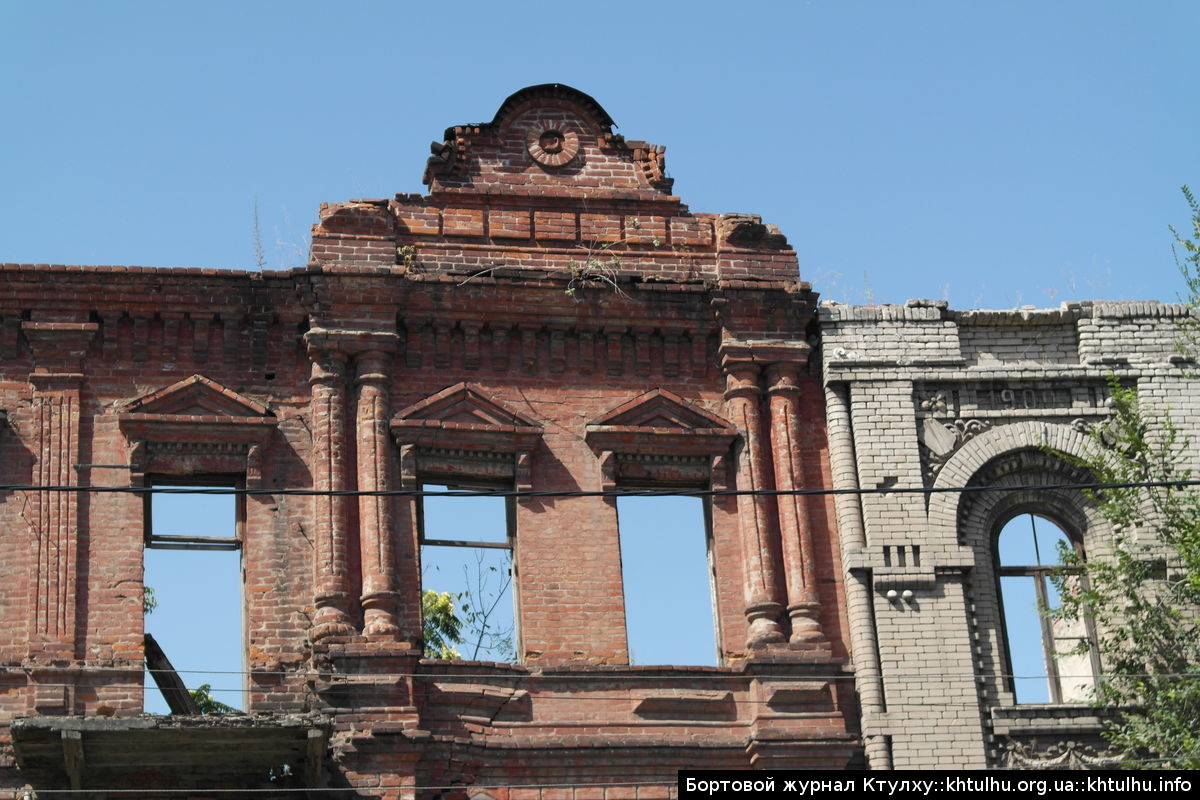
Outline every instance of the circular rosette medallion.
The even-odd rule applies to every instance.
[[[535,126],[528,136],[527,149],[534,160],[546,167],[556,167],[564,165],[573,160],[579,151],[579,139],[577,134],[571,131],[565,131],[558,127]]]

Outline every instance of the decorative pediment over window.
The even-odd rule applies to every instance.
[[[194,376],[135,399],[116,410],[118,424],[131,445],[130,466],[136,483],[147,473],[188,475],[211,474],[245,474],[247,488],[257,488],[261,483],[261,449],[278,421],[265,405],[237,393],[201,375]]]
[[[737,429],[724,419],[689,403],[679,396],[665,389],[655,389],[625,403],[587,426],[586,441],[600,455],[606,488],[610,488],[620,483],[710,485],[719,488],[725,485],[724,459],[738,435]]]
[[[444,475],[449,478],[512,482],[519,488],[530,488],[529,460],[542,435],[542,427],[509,409],[474,384],[458,383],[398,412],[391,422],[392,433],[401,450],[401,474],[405,486],[414,486],[419,476],[426,479]]]

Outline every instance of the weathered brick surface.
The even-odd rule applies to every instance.
[[[863,707],[863,732],[870,763],[901,768],[952,768],[1019,765],[1069,741],[1096,747],[1099,719],[1074,707],[1017,706],[1011,686],[996,572],[996,538],[1000,527],[1016,514],[1035,512],[1055,521],[1093,557],[1103,557],[1111,531],[1083,492],[1048,487],[1087,479],[1075,467],[1043,451],[1044,446],[1079,457],[1087,455],[1084,430],[1108,415],[1106,377],[1111,374],[1136,387],[1150,418],[1169,412],[1194,443],[1200,431],[1195,380],[1179,367],[1177,321],[1189,312],[1184,306],[1153,303],[1067,303],[1058,309],[954,312],[938,302],[912,301],[905,306],[823,306],[821,313],[829,435],[834,446],[832,482],[839,488],[1011,487],[1005,492],[841,496],[836,505],[847,575],[848,614]]]
[[[161,475],[236,474],[250,489],[407,489],[423,478],[490,480],[509,487],[567,493],[636,485],[771,489],[781,468],[801,487],[828,487],[831,474],[819,383],[808,363],[807,332],[816,304],[783,237],[756,217],[693,215],[669,192],[661,147],[621,140],[593,99],[552,85],[514,94],[490,124],[452,128],[425,172],[430,194],[322,205],[307,268],[282,273],[0,264],[0,482],[23,485],[73,483],[133,488]],[[518,665],[421,660],[420,557],[414,499],[267,494],[244,498],[243,524],[249,704],[268,725],[314,727],[324,759],[322,782],[358,786],[365,795],[407,797],[415,786],[496,786],[495,797],[553,797],[580,783],[575,797],[669,797],[680,767],[843,766],[858,751],[832,501],[712,499],[709,531],[721,667],[630,667],[614,500],[600,497],[529,497],[514,502],[520,633]],[[137,495],[20,491],[0,497],[0,621],[12,634],[0,642],[0,719],[84,718],[112,715],[117,729],[141,710],[143,502]],[[35,765],[2,779],[59,788],[71,783],[63,760],[39,763],[33,739],[17,739]],[[203,774],[103,773],[110,786],[205,785]],[[212,725],[211,744],[232,741],[231,722]],[[633,416],[625,427],[602,424],[616,409]],[[209,786],[238,785],[236,775],[208,775]]]

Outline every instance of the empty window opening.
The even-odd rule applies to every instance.
[[[517,630],[514,598],[513,527],[514,507],[510,498],[478,496],[426,496],[421,499],[421,551],[425,655],[434,658],[511,662],[517,661]],[[426,484],[421,487],[427,492],[488,489],[495,486]]]
[[[1051,619],[1046,612],[1060,607],[1059,592],[1050,576],[1062,564],[1061,552],[1074,546],[1064,531],[1045,517],[1024,513],[1009,521],[1001,530],[998,539],[1000,584],[1008,654],[1013,690],[1018,703],[1051,703],[1084,702],[1090,700],[1096,672],[1095,651],[1090,621],[1085,619],[1071,620]]]
[[[244,640],[240,520],[241,499],[233,494],[153,494],[147,495],[144,570],[146,601],[145,631],[152,636],[204,713],[222,712],[222,706],[238,710],[245,709],[243,690]],[[145,676],[144,708],[147,713],[172,713],[149,670]],[[155,484],[155,488],[199,488],[164,482]],[[233,486],[235,481],[222,479],[203,486]]]
[[[617,503],[622,570],[630,662],[635,664],[718,665],[719,659],[714,614],[713,576],[708,539],[708,527],[702,499],[687,497],[620,497]]]

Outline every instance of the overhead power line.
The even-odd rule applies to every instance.
[[[448,491],[433,491],[425,489],[343,490],[274,488],[270,489],[254,489],[238,487],[188,486],[145,486],[1,484],[0,492],[67,492],[109,494],[163,495],[170,494],[273,496],[323,496],[346,497],[376,496],[417,497],[511,497],[515,498],[564,497],[642,497],[809,496],[971,493],[1068,490],[1097,491],[1131,488],[1180,488],[1200,486],[1200,479],[1187,480],[1143,481],[1109,483],[1093,482],[1050,484],[989,485],[942,487],[897,486],[835,489],[827,488],[797,489],[689,489],[685,488],[584,490],[452,489]]]

